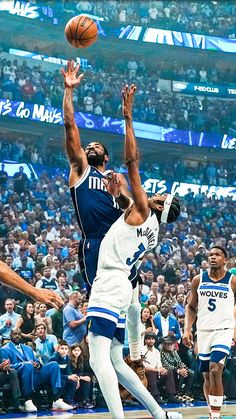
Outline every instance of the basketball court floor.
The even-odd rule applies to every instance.
[[[62,412],[40,411],[35,414],[23,414],[25,415],[13,414],[7,413],[3,418],[10,419],[46,419],[46,417],[53,419],[110,419],[111,417],[106,409],[94,409],[88,410],[78,409],[71,412]],[[205,402],[200,402],[189,405],[190,406],[182,405],[170,406],[164,405],[163,408],[169,411],[173,410],[178,411],[183,413],[183,419],[208,419],[208,411]],[[125,419],[151,419],[152,417],[149,413],[140,406],[140,408],[125,408]],[[222,411],[222,419],[231,419],[236,418],[236,401],[234,402],[225,402]]]

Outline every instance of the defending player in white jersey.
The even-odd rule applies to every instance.
[[[103,394],[113,419],[124,419],[124,414],[118,387],[118,381],[137,399],[150,411],[154,419],[175,418],[182,418],[181,414],[175,412],[169,413],[162,410],[131,368],[123,361],[123,346],[125,319],[126,314],[132,299],[132,284],[128,278],[132,268],[139,258],[143,256],[146,251],[156,247],[160,221],[172,222],[176,220],[180,212],[178,200],[173,197],[156,195],[149,199],[142,187],[139,172],[139,155],[132,123],[132,113],[133,99],[136,88],[133,84],[129,89],[127,85],[123,92],[123,112],[126,123],[125,150],[125,159],[128,171],[132,195],[134,203],[111,227],[102,242],[100,247],[97,273],[92,288],[88,310],[90,363],[97,377]],[[117,179],[114,175],[111,180],[113,187]],[[116,187],[119,191],[119,181]]]
[[[223,402],[223,392],[222,374],[225,363],[230,351],[235,325],[234,310],[236,291],[236,276],[225,270],[225,266],[227,262],[227,254],[224,248],[216,245],[211,248],[208,258],[210,267],[209,272],[204,272],[200,275],[195,276],[192,283],[191,293],[185,316],[185,324],[183,341],[186,346],[191,347],[193,341],[191,332],[192,327],[197,317],[197,338],[200,363],[200,369],[204,374],[204,393],[209,407],[210,415],[210,419],[217,419],[221,417],[220,412]]]

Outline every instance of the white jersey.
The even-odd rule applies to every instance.
[[[226,272],[225,276],[219,281],[215,282],[209,277],[208,272],[203,272],[200,276],[200,281],[198,289],[198,307],[197,330],[206,330],[233,329],[235,325],[234,312],[235,297],[231,284],[233,275],[229,272]]]
[[[156,247],[158,241],[159,223],[155,214],[150,210],[150,214],[144,223],[138,226],[134,226],[126,223],[125,218],[125,213],[121,215],[117,221],[112,225],[102,241],[99,252],[97,275],[95,276],[100,276],[101,271],[112,269],[117,270],[121,270],[129,275],[132,268],[139,259],[143,256],[145,252]]]

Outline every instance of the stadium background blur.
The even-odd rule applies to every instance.
[[[191,280],[196,273],[207,268],[207,256],[210,246],[217,244],[224,246],[228,252],[230,269],[236,268],[236,234],[235,230],[236,170],[235,152],[236,144],[236,71],[236,7],[233,1],[200,1],[196,2],[156,1],[52,1],[40,2],[35,0],[29,3],[22,1],[5,1],[0,3],[0,161],[2,165],[0,173],[0,258],[8,263],[24,278],[34,284],[42,278],[42,266],[49,265],[55,275],[60,268],[66,271],[66,287],[56,290],[68,300],[68,293],[63,290],[70,287],[83,292],[83,285],[73,245],[81,236],[76,222],[68,187],[68,164],[64,148],[62,112],[63,85],[60,69],[68,59],[80,60],[84,78],[79,88],[74,90],[74,101],[76,116],[84,146],[93,139],[101,140],[108,147],[110,155],[109,167],[126,174],[123,158],[123,128],[120,91],[125,83],[136,83],[137,91],[134,112],[135,127],[141,154],[140,170],[143,184],[147,192],[173,192],[180,196],[181,214],[176,224],[161,227],[160,242],[156,249],[144,258],[140,272],[143,282],[140,298],[143,306],[149,304],[151,282],[159,282],[157,310],[164,294],[175,306],[177,289],[171,293],[161,285],[160,275],[169,284],[183,284],[186,304]],[[99,39],[91,48],[80,50],[72,48],[63,37],[65,23],[73,16],[81,13],[91,15],[98,23]],[[7,297],[15,298],[18,312],[28,298],[2,286],[0,294],[0,313],[4,314],[4,302]],[[22,258],[29,261],[29,256],[33,261],[31,268],[22,267]],[[151,36],[150,27],[159,30]],[[20,165],[25,175],[19,178]],[[144,42],[146,33],[150,33],[148,42]],[[232,386],[228,394],[232,396]]]

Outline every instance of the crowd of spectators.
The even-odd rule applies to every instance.
[[[159,65],[148,65],[143,61],[138,62],[131,56],[128,62],[118,61],[115,68],[111,58],[102,58],[97,60],[92,70],[87,71],[79,89],[75,89],[73,96],[76,111],[81,111],[98,115],[108,115],[121,118],[122,114],[120,97],[121,87],[126,83],[136,83],[137,87],[136,99],[133,114],[135,120],[172,128],[195,131],[231,134],[236,131],[236,109],[234,101],[223,99],[200,98],[196,96],[187,96],[160,89],[158,83],[159,78],[175,79],[188,81],[217,82],[226,74],[226,80],[235,80],[235,76],[230,68],[221,73],[215,68],[208,69],[200,65],[198,69],[191,65],[179,67],[176,61],[170,65],[161,60]],[[0,66],[0,93],[1,97],[28,103],[37,103],[57,107],[61,110],[64,92],[62,78],[59,71],[51,72],[42,70],[40,66],[34,66],[32,70],[25,61],[20,65],[16,59],[12,61],[2,58]],[[105,68],[109,68],[109,75]]]
[[[19,378],[27,376],[26,385],[20,387],[27,411],[35,411],[40,405],[40,397],[34,394],[32,384],[42,389],[46,380],[52,394],[51,398],[52,408],[66,410],[75,406],[86,408],[93,406],[93,375],[88,363],[88,353],[86,341],[86,312],[88,302],[83,280],[78,265],[77,247],[81,236],[76,220],[66,179],[60,174],[54,177],[44,173],[36,180],[29,180],[20,167],[18,171],[13,177],[3,177],[0,186],[0,258],[28,282],[37,287],[53,289],[60,294],[64,301],[64,306],[61,310],[50,309],[40,302],[31,303],[25,295],[1,285],[0,290],[0,331],[2,346],[0,353],[3,359],[10,359],[8,366],[0,362],[0,372],[6,373],[10,365],[16,368]],[[154,340],[157,351],[161,350],[161,364],[156,368],[158,377],[163,378],[167,394],[158,394],[163,386],[153,387],[153,375],[148,373],[150,391],[160,401],[178,402],[191,401],[194,395],[200,397],[198,385],[197,370],[194,366],[197,362],[196,350],[186,354],[179,344],[182,332],[185,307],[192,278],[201,270],[206,270],[208,265],[207,258],[209,247],[217,243],[225,247],[229,256],[229,269],[236,266],[236,244],[234,203],[231,198],[209,198],[203,193],[193,194],[190,189],[184,197],[180,198],[181,214],[176,223],[162,226],[157,247],[143,258],[139,273],[142,280],[140,291],[140,300],[142,307],[147,309],[146,317],[142,312],[143,336],[146,352]],[[228,370],[230,375],[225,392],[228,397],[232,397],[231,372],[235,365],[230,362]],[[170,322],[168,338],[160,326],[160,315]],[[155,336],[148,337],[145,332],[153,332]],[[159,346],[162,338],[163,348]],[[17,410],[21,407],[15,403]],[[40,373],[34,373],[39,369]]]
[[[172,182],[177,181],[194,184],[214,186],[236,186],[235,176],[236,166],[234,160],[224,160],[224,163],[216,161],[209,161],[205,160],[201,161],[181,158],[172,158],[163,153],[159,153],[159,159],[158,163],[153,163],[142,161],[140,163],[140,171],[143,183],[150,178]],[[27,144],[21,138],[14,142],[10,141],[4,136],[0,138],[0,161],[8,160],[25,163],[30,163],[36,165],[36,171],[42,171],[42,167],[54,166],[55,173],[55,167],[60,168],[61,174],[67,178],[68,176],[68,162],[65,153],[57,147],[56,153],[53,145],[50,146],[50,139],[47,143],[45,147],[39,148],[39,144],[43,141],[37,142],[37,145]],[[117,172],[126,173],[127,171],[126,167],[117,160],[113,160],[110,164]],[[4,166],[0,168],[0,183],[4,183],[4,178],[9,177]]]
[[[85,287],[78,263],[77,249],[81,234],[76,221],[66,177],[66,171],[53,176],[43,173],[37,179],[29,179],[22,166],[11,178],[6,172],[3,163],[0,173],[0,258],[23,278],[35,287],[52,289],[62,297],[65,306],[58,310],[50,308],[40,301],[34,303],[21,293],[0,285],[0,385],[8,383],[12,391],[11,403],[15,411],[22,412],[22,400],[25,412],[36,412],[42,405],[42,396],[46,386],[49,397],[47,408],[63,410],[70,410],[76,407],[88,409],[94,406],[94,376],[89,364],[89,356],[87,340],[87,311],[88,300]],[[202,398],[202,377],[198,372],[197,344],[189,351],[181,344],[185,311],[192,279],[198,273],[208,268],[208,250],[214,243],[226,247],[229,257],[228,268],[235,272],[236,260],[236,218],[232,198],[207,197],[205,193],[189,191],[181,200],[181,215],[175,224],[161,227],[158,247],[144,256],[139,273],[142,283],[140,290],[141,314],[144,363],[149,390],[159,403],[169,402],[176,403],[191,402],[194,398]],[[137,63],[132,57],[124,71],[107,76],[104,63],[98,71],[90,74],[74,97],[77,108],[89,113],[121,116],[120,101],[120,87],[125,80],[138,82],[137,106],[133,111],[136,119],[170,127],[217,132],[227,132],[230,123],[235,121],[235,108],[232,102],[191,99],[157,90],[158,77],[169,79],[208,82],[220,82],[220,76],[216,69],[177,68],[175,64],[169,69],[162,63],[158,72],[147,73],[144,63]],[[78,11],[100,14],[112,22],[140,24],[199,33],[221,33],[227,36],[234,37],[234,5],[231,1],[225,5],[214,2],[209,3],[157,1],[149,2],[123,2],[106,1],[103,5],[99,2],[79,1],[77,7]],[[20,67],[16,60],[12,63],[2,60],[1,87],[3,97],[61,107],[63,88],[59,72],[45,73],[38,66],[32,70],[25,64]],[[182,180],[191,183],[225,186],[233,184],[235,169],[233,161],[226,166],[221,164],[164,160],[161,164],[140,167],[145,180],[152,176],[172,180]],[[66,159],[62,152],[57,153],[57,160],[49,161],[35,146],[23,144],[21,140],[11,143],[3,139],[0,143],[0,158],[38,164],[47,163],[61,163],[61,167],[66,167]],[[236,368],[236,334],[232,343],[231,356],[224,371],[224,390],[227,397],[236,397],[235,388],[233,384]],[[5,414],[5,407],[0,398],[0,414]],[[124,166],[115,162],[115,168],[123,172]],[[70,10],[69,2],[63,1],[65,10]],[[165,318],[166,330],[161,329]],[[226,75],[233,82],[233,75]]]
[[[117,26],[117,24],[123,25],[127,24],[139,25],[178,31],[234,38],[236,33],[235,28],[235,3],[232,1],[223,2],[219,1],[202,2],[196,1],[152,1],[113,1],[101,2],[82,0],[76,4],[76,9],[81,13],[85,12],[104,17],[111,25]],[[74,11],[72,9],[65,0],[64,5],[65,10]]]
[[[47,2],[55,12],[55,16],[64,21],[64,12],[73,16],[76,10],[80,13],[89,13],[102,17],[111,25],[115,26],[129,24],[153,27],[193,33],[235,38],[235,2],[231,0],[225,1],[188,1],[152,0],[148,1],[144,0],[123,0],[119,1],[115,0],[107,0],[107,2],[82,0],[78,1],[62,0],[63,1],[52,0]],[[36,0],[31,0],[31,3],[42,4]]]
[[[217,162],[203,161],[199,161],[188,159],[180,159],[168,158],[160,153],[160,162],[151,164],[149,163],[141,163],[140,165],[142,180],[155,179],[164,180],[172,182],[179,181],[187,183],[202,185],[232,186],[236,186],[235,179],[235,175],[234,175],[236,168],[234,161],[229,160],[224,162],[224,164]],[[119,165],[114,162],[114,166],[117,172],[126,172],[124,165]]]

